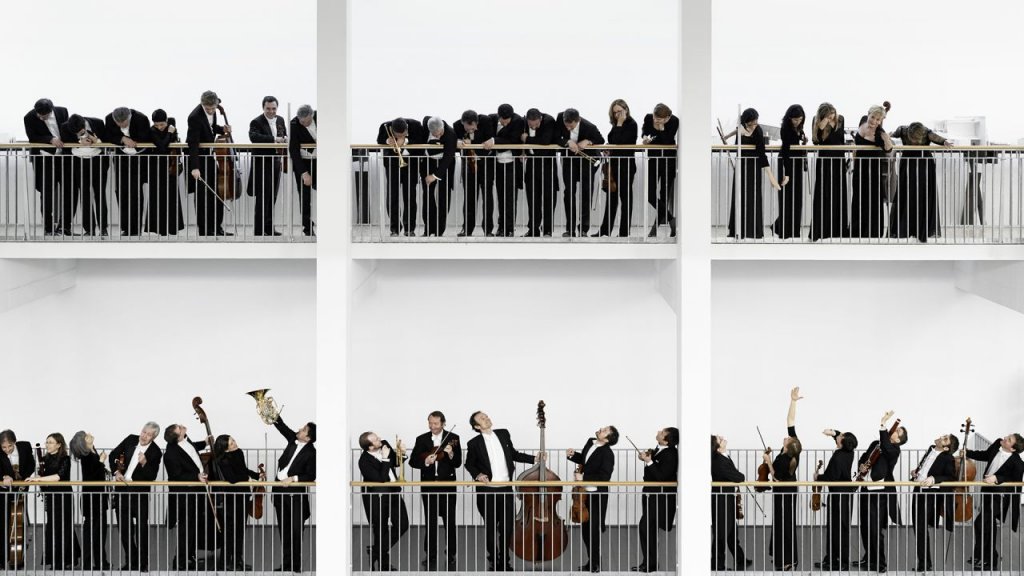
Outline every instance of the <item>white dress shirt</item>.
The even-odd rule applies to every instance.
[[[194,463],[202,474],[203,468],[202,460],[192,444],[186,436],[186,439],[179,443],[182,448]]]
[[[496,154],[497,162],[503,164],[511,163],[514,159],[512,151],[508,150],[500,151]],[[496,135],[500,133],[505,127],[499,122],[496,129]]]
[[[134,155],[138,153],[138,148],[133,148],[126,147],[121,149],[123,153],[130,155]],[[129,120],[129,125],[125,127],[120,128],[122,133],[126,137],[130,137],[130,132],[129,130],[131,117],[130,115]]]
[[[279,471],[277,476],[278,480],[283,481],[290,477],[290,467],[294,464],[295,460],[307,443],[295,440],[296,449],[292,457],[287,466]]]
[[[124,475],[124,478],[129,481],[131,480],[135,470],[139,464],[138,457],[146,452],[148,445],[145,446],[138,444],[132,454],[128,467]]]
[[[570,133],[570,141],[574,142],[578,142],[579,132],[581,122],[576,124],[576,126]]]
[[[53,138],[59,139],[60,137],[59,127],[54,112],[48,115],[45,121],[46,125]],[[63,151],[60,148],[56,149],[56,154],[60,155]],[[48,151],[41,151],[42,154],[51,155]]]
[[[481,432],[487,451],[491,469],[491,475],[490,480],[493,482],[505,482],[510,480],[508,473],[504,450],[497,435],[493,431],[488,433]]]
[[[389,464],[388,471],[389,472],[387,482],[397,482],[398,480],[397,476],[394,469]],[[382,450],[378,450],[370,453],[381,462],[390,462],[389,458],[383,458]]]
[[[991,461],[987,467],[985,472],[985,476],[993,475],[996,474],[1005,463],[1011,455],[1012,453],[1000,448],[995,457]]]

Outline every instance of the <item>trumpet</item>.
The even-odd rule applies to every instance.
[[[278,421],[280,413],[284,406],[279,407],[276,403],[273,398],[267,395],[269,388],[265,389],[260,389],[248,392],[247,394],[254,398],[257,403],[257,412],[264,423],[270,425],[274,424]]]
[[[600,165],[600,160],[588,154],[581,148],[575,153],[579,156],[587,160],[594,166]]]
[[[387,132],[389,137],[392,141],[392,145],[395,153],[399,159],[399,168],[404,168],[408,165],[402,153],[402,150],[398,143],[391,126],[387,126]]]

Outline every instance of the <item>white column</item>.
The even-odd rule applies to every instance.
[[[680,298],[679,315],[679,362],[680,385],[678,396],[681,465],[679,475],[679,511],[676,534],[680,574],[702,574],[708,572],[710,564],[710,455],[708,438],[711,433],[711,351],[710,347],[711,327],[710,195],[711,189],[709,141],[711,110],[711,0],[688,0],[680,3],[680,49],[681,53],[679,119],[679,195],[677,205],[677,234],[680,239],[679,282]]]
[[[351,516],[348,482],[349,478],[347,396],[347,330],[349,298],[348,268],[350,261],[351,164],[349,125],[349,97],[347,80],[349,64],[348,23],[349,6],[347,1],[317,0],[317,58],[318,158],[325,161],[318,163],[317,218],[317,249],[316,358],[318,443],[325,449],[318,465],[317,518],[317,572],[323,574],[348,574],[351,563]]]

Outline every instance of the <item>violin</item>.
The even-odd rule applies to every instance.
[[[424,452],[418,455],[420,459],[425,460],[431,456],[435,456],[435,462],[439,462],[448,459],[449,457],[445,449],[450,446],[453,450],[457,450],[459,445],[459,439],[456,437],[450,437],[449,439],[444,441],[432,451]]]
[[[568,532],[556,509],[556,505],[562,497],[560,487],[521,487],[518,496],[522,501],[522,508],[516,520],[511,543],[516,556],[524,560],[536,562],[549,561],[558,558],[567,548],[569,540]],[[518,477],[517,481],[560,481],[558,475],[546,467],[546,461],[539,458],[537,463]],[[545,454],[545,439],[546,417],[544,412],[545,402],[539,401],[537,411],[537,424],[540,429],[540,453]]]
[[[963,433],[963,440],[961,445],[964,449],[964,455],[954,461],[955,470],[958,482],[971,482],[976,480],[977,472],[974,462],[966,458],[966,449],[970,433],[974,430],[971,418],[967,418],[961,429]],[[969,522],[973,517],[973,498],[969,493],[967,487],[956,487],[954,491],[954,522]]]
[[[239,169],[237,156],[233,148],[217,147],[214,151],[217,169],[216,188],[217,195],[224,201],[236,199],[242,190],[241,174]],[[233,143],[233,137],[229,134],[216,136],[215,143]],[[224,118],[225,125],[231,126],[222,104],[218,103],[217,109]]]
[[[586,490],[583,486],[577,486],[573,488],[572,503],[570,514],[571,521],[582,524],[589,521],[589,510],[587,506],[585,494]],[[578,463],[575,469],[575,473],[582,473],[584,467]]]
[[[741,520],[745,518],[745,516],[742,502],[742,498],[741,494],[737,493],[735,497],[735,520]]]
[[[613,173],[612,173],[609,162],[605,162],[601,167],[602,179],[601,190],[611,194],[617,194],[618,190],[618,185]]]
[[[812,489],[812,494],[810,506],[812,510],[816,512],[821,510],[822,504],[822,486],[814,486]],[[817,481],[822,467],[823,467],[823,460],[818,460],[814,475],[814,480]]]
[[[252,496],[249,503],[247,512],[249,516],[256,520],[262,519],[264,511],[264,501],[266,488],[262,486],[257,486],[252,489]],[[259,479],[262,482],[266,481],[265,466],[261,463],[258,465]]]
[[[862,482],[881,455],[881,445],[879,442],[869,455],[867,460],[860,468],[856,476],[855,481],[858,482]],[[890,436],[897,431],[901,423],[901,419],[896,419],[896,420],[888,432]]]
[[[768,482],[770,479],[771,468],[766,462],[762,462],[757,469],[757,482]],[[760,432],[759,427],[756,427],[764,450],[764,454],[771,455],[771,448],[765,445],[764,439]],[[770,489],[766,486],[759,486],[754,488],[755,492],[761,493]]]

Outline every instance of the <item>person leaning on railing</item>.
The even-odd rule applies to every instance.
[[[107,508],[109,503],[106,486],[82,486],[81,491],[81,506],[83,519],[82,530],[83,551],[82,562],[82,570],[110,570],[107,550],[108,530]],[[77,431],[70,441],[70,451],[72,456],[79,461],[82,481],[89,482],[103,482],[109,480],[110,473],[106,466],[107,456],[106,452],[96,453],[94,437],[85,431]]]
[[[1024,463],[1020,455],[1024,450],[1024,437],[1016,433],[1012,433],[995,442],[986,450],[966,450],[966,457],[988,463],[982,476],[982,481],[990,486],[981,488],[981,507],[974,521],[974,542],[972,562],[975,568],[982,570],[995,570],[999,568],[1000,554],[1000,543],[999,532],[1000,524],[1006,520],[1007,513],[1011,514],[1011,524],[1013,531],[1017,531],[1020,519],[1020,493],[1018,488],[999,486],[1008,482],[1021,482],[1024,477]]]
[[[847,487],[840,485],[830,485],[827,505],[828,511],[825,542],[826,550],[822,560],[814,563],[815,568],[844,571],[849,569],[849,551],[853,492],[857,491],[855,487]],[[822,433],[834,439],[836,448],[823,473],[817,477],[816,481],[834,483],[844,483],[851,482],[854,459],[854,452],[859,442],[852,432],[843,433],[827,428]]]
[[[959,440],[955,434],[947,434],[935,439],[915,472],[911,477],[911,481],[920,481],[920,486],[914,488],[913,511],[916,545],[916,572],[931,571],[933,568],[931,554],[931,528],[936,525],[939,516],[943,517],[945,530],[951,535],[954,527],[954,512],[953,490],[940,486],[944,482],[957,480],[953,455],[959,448]]]
[[[66,142],[75,142],[80,145],[71,149],[71,153],[66,165],[69,170],[68,182],[74,192],[71,198],[80,197],[82,206],[82,223],[85,235],[92,236],[98,232],[102,237],[108,235],[108,209],[105,194],[109,164],[109,157],[103,153],[103,149],[96,146],[105,142],[108,138],[103,121],[97,118],[72,114],[67,121],[61,125],[61,138]],[[73,221],[73,205],[69,216],[63,218],[68,221]]]
[[[844,238],[849,236],[848,190],[845,165],[846,159],[846,152],[842,150],[828,150],[821,147],[816,153],[814,186],[811,219],[811,241],[836,237]],[[845,121],[832,104],[827,102],[820,104],[812,122],[812,142],[817,146],[842,146],[845,142]]]
[[[596,166],[588,159],[583,156],[589,146],[596,144],[604,144],[604,139],[597,127],[587,119],[581,117],[576,108],[569,108],[557,115],[556,122],[558,129],[558,144],[573,153],[565,155],[562,162],[563,200],[566,230],[563,236],[567,237],[580,235],[586,236],[589,230],[591,205],[593,195],[592,188]],[[608,218],[606,213],[602,235],[608,236]],[[580,189],[580,201],[576,203],[575,186],[578,182]],[[617,200],[610,194],[609,201],[617,204]]]
[[[673,527],[676,510],[676,487],[659,487],[645,486],[642,491],[642,512],[638,528],[642,558],[640,564],[631,568],[633,572],[654,572],[658,570],[658,530],[670,531]],[[644,463],[643,476],[644,482],[678,482],[678,429],[673,426],[658,431],[656,435],[657,447],[652,451],[641,451],[637,457]]]
[[[936,165],[931,152],[920,150],[904,150],[900,154],[898,183],[890,212],[889,237],[894,238],[916,237],[920,242],[927,242],[928,238],[939,234],[939,224]],[[914,122],[908,125],[900,126],[890,134],[892,138],[900,139],[904,146],[927,146],[933,143],[942,146],[952,146],[952,142],[935,133],[919,122]]]
[[[736,570],[744,570],[754,562],[746,557],[742,546],[737,539],[736,528],[736,504],[735,497],[736,487],[712,487],[712,530],[713,534],[711,571],[726,571],[726,547],[732,553]],[[711,435],[711,476],[713,482],[745,482],[745,477],[736,467],[727,451],[727,439],[721,436]]]
[[[553,225],[552,218],[558,181],[555,171],[555,151],[542,148],[532,148],[525,150],[523,158],[525,165],[524,180],[526,193],[528,216],[526,237],[551,236]],[[526,126],[520,137],[522,143],[533,146],[546,146],[557,143],[561,124],[548,114],[543,113],[535,108],[530,108],[526,114]]]
[[[797,481],[796,473],[802,451],[802,444],[798,438],[795,426],[797,402],[802,399],[799,386],[791,389],[787,420],[787,434],[782,441],[782,447],[778,456],[773,461],[768,451],[762,456],[768,465],[772,480],[777,483],[773,488],[772,544],[771,548],[774,565],[776,570],[784,571],[793,570],[797,565],[799,557],[796,535],[797,494],[798,490],[794,487],[785,487],[784,483]]]
[[[387,200],[390,236],[395,238],[400,234],[410,237],[416,237],[417,217],[417,196],[416,191],[420,166],[421,150],[412,151],[405,149],[407,145],[420,143],[425,140],[425,130],[420,122],[414,119],[400,117],[380,124],[376,143],[390,147],[383,150],[382,155],[388,190]],[[399,202],[400,196],[401,189],[401,206]],[[403,159],[406,165],[402,167]]]
[[[784,183],[778,191],[779,213],[772,227],[774,234],[781,239],[800,238],[802,230],[802,208],[804,192],[804,174],[807,169],[807,156],[805,151],[791,149],[796,145],[806,144],[807,139],[804,129],[805,113],[803,107],[795,103],[787,109],[781,122],[780,131],[782,145],[779,155],[779,181]]]
[[[613,150],[609,152],[609,176],[601,179],[609,181],[606,208],[599,235],[609,235],[614,225],[616,208],[618,204],[620,211],[619,237],[628,237],[630,233],[631,217],[633,209],[632,185],[636,172],[635,149]],[[617,99],[610,104],[609,119],[612,127],[607,136],[608,145],[636,145],[638,129],[636,121],[632,117],[627,103],[622,99]],[[613,193],[610,183],[613,178],[616,183],[617,192]]]
[[[309,104],[299,106],[296,116],[291,120],[290,127],[289,153],[292,161],[292,168],[300,198],[300,209],[303,234],[307,236],[315,236],[315,223],[312,218],[311,196],[312,190],[317,188],[317,162],[316,149],[303,148],[304,145],[315,144],[317,140],[317,114]]]
[[[647,150],[648,160],[647,168],[648,178],[648,203],[657,211],[657,217],[648,234],[649,237],[657,237],[657,226],[668,224],[670,228],[670,237],[676,236],[675,204],[675,183],[677,168],[677,150]],[[667,105],[660,103],[655,106],[652,114],[647,114],[644,119],[641,131],[644,145],[653,145],[676,146],[676,136],[679,126],[679,120]]]
[[[45,444],[45,453],[38,475],[27,478],[26,481],[41,483],[40,491],[44,496],[44,508],[46,515],[46,522],[44,534],[44,552],[43,565],[58,570],[73,570],[81,554],[81,550],[77,536],[74,530],[74,516],[73,491],[72,486],[56,484],[70,481],[70,473],[71,461],[63,434],[54,433],[47,436]]]
[[[0,477],[2,484],[6,489],[0,501],[0,535],[4,544],[8,543],[12,530],[16,528],[24,534],[27,527],[27,515],[23,516],[23,525],[15,527],[11,517],[11,511],[18,492],[24,492],[26,488],[12,488],[12,482],[20,481],[34,472],[36,468],[35,458],[32,452],[31,444],[25,441],[18,441],[14,432],[8,429],[0,432]],[[5,562],[10,569],[17,569],[22,567],[13,565],[13,559],[9,559],[5,555]]]
[[[493,184],[495,175],[494,170],[490,164],[491,152],[486,150],[467,150],[461,153],[462,157],[461,177],[463,185],[464,201],[463,226],[457,236],[461,237],[472,236],[476,223],[477,193],[482,197],[482,226],[486,237],[492,237],[494,225],[493,217],[494,207]],[[460,150],[465,146],[484,143],[493,139],[494,129],[487,115],[479,115],[473,110],[465,110],[458,121],[452,126],[457,139],[457,145]]]
[[[164,236],[177,233],[185,227],[178,188],[178,175],[180,171],[181,149],[171,148],[171,144],[179,142],[175,119],[169,117],[163,109],[157,109],[151,114],[152,123],[150,137],[154,147],[148,166],[149,201],[146,230]]]
[[[850,229],[851,236],[857,238],[882,238],[885,229],[884,204],[887,200],[888,154],[893,148],[892,140],[881,125],[887,113],[884,108],[876,105],[869,109],[866,119],[854,133],[854,144],[871,148],[867,150],[858,150],[854,152],[853,187],[851,204]]]
[[[496,235],[500,237],[510,237],[514,236],[515,220],[515,210],[518,189],[522,187],[523,179],[523,170],[522,163],[515,160],[515,153],[511,150],[498,150],[495,156],[495,179],[497,199],[498,218]],[[525,129],[524,119],[516,113],[510,104],[505,103],[499,106],[497,113],[488,115],[495,134],[492,139],[483,143],[485,150],[494,145],[519,145]]]
[[[43,98],[36,101],[32,109],[24,116],[24,124],[27,138],[31,143],[52,145],[51,147],[34,149],[31,153],[33,169],[35,190],[40,193],[40,206],[43,223],[44,235],[62,235],[65,227],[70,234],[73,230],[73,215],[74,205],[71,201],[73,192],[66,171],[66,157],[63,153],[64,143],[60,136],[59,126],[69,119],[68,108],[54,106],[51,100]],[[70,211],[71,219],[61,212]]]
[[[730,205],[729,237],[742,239],[747,238],[761,239],[764,234],[762,180],[762,174],[767,175],[774,190],[779,190],[781,186],[770,168],[765,149],[765,136],[758,123],[759,114],[754,108],[748,108],[741,113],[739,128],[724,136],[726,140],[738,135],[740,144],[744,146],[753,146],[753,150],[743,149],[740,154],[741,173],[735,176],[742,180],[739,195]],[[741,207],[738,215],[735,206],[736,199],[741,199]]]
[[[427,117],[422,120],[427,129],[426,144],[440,144],[441,150],[428,150],[423,179],[424,195],[424,219],[427,236],[443,236],[446,230],[448,213],[455,177],[455,155],[457,148],[457,140],[454,130],[439,116]]]
[[[128,435],[109,455],[111,462],[117,463],[114,473],[114,480],[125,484],[115,487],[114,504],[117,509],[118,530],[124,554],[125,562],[120,569],[135,571],[148,571],[149,559],[149,504],[150,486],[132,486],[131,482],[152,482],[157,479],[162,458],[162,452],[154,441],[159,432],[159,424],[151,421],[145,424],[139,435]]]
[[[372,545],[365,547],[371,559],[371,571],[396,571],[390,562],[390,550],[409,529],[409,518],[404,500],[401,496],[402,488],[397,486],[367,486],[362,488],[362,502],[366,516],[370,524],[373,537]],[[397,482],[399,478],[394,469],[404,466],[404,458],[400,460],[397,452],[387,441],[383,440],[374,432],[369,431],[361,434],[358,441],[362,452],[359,459],[358,466],[364,482],[388,483]],[[399,443],[396,449],[403,450],[403,446]]]
[[[141,232],[145,205],[142,194],[142,188],[146,180],[146,165],[137,144],[150,142],[150,124],[147,116],[136,110],[125,107],[118,107],[105,117],[105,130],[110,142],[123,146],[115,149],[114,168],[116,181],[115,191],[120,213],[120,235],[138,236]]]
[[[887,572],[886,547],[886,537],[890,519],[899,526],[901,523],[895,487],[864,486],[858,499],[859,521],[859,529],[864,556],[853,564],[882,573]],[[858,470],[873,482],[895,482],[894,474],[901,452],[901,447],[907,442],[907,428],[902,425],[890,434],[887,423],[893,415],[893,411],[887,411],[882,417],[878,433],[879,439],[871,442],[858,461]],[[874,464],[870,464],[870,456],[877,446],[881,452]]]

